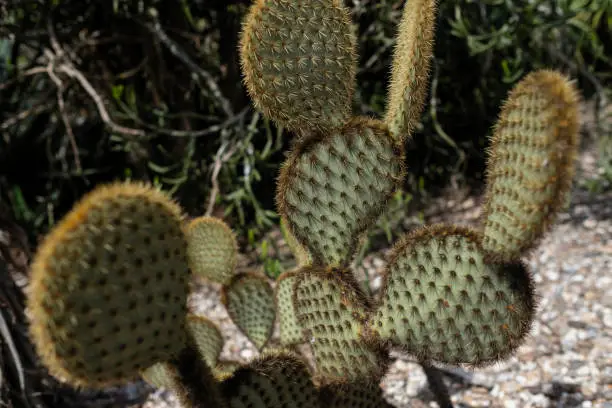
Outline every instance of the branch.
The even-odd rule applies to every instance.
[[[154,24],[145,24],[147,29],[157,36],[157,37],[168,49],[175,56],[191,69],[194,73],[203,78],[206,82],[208,87],[216,99],[220,101],[222,109],[228,117],[233,116],[233,110],[230,103],[221,91],[211,74],[206,71],[196,64],[180,47],[180,46],[169,37],[158,22]]]

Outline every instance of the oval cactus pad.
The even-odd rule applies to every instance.
[[[218,218],[205,216],[196,218],[189,222],[187,229],[188,249],[188,258],[193,273],[214,282],[224,284],[228,282],[234,274],[237,261],[238,247],[236,239],[230,227],[224,222]]]
[[[355,88],[357,63],[356,37],[352,27],[349,10],[338,0],[257,0],[246,17],[240,40],[240,59],[247,89],[255,105],[266,116],[281,125],[293,130],[328,128],[343,125],[350,116],[352,96]]]
[[[262,349],[271,337],[275,320],[275,305],[274,292],[265,276],[252,272],[246,272],[235,275],[229,283],[222,288],[222,302],[227,309],[232,320],[258,349]]]
[[[378,304],[368,322],[368,328],[377,340],[385,341],[414,355],[421,360],[428,360],[451,364],[466,364],[477,365],[496,361],[508,355],[517,348],[528,333],[533,318],[535,306],[532,280],[523,264],[486,264],[483,260],[480,235],[468,228],[437,225],[420,229],[406,236],[398,242],[392,251],[391,259],[386,270]]]
[[[503,261],[517,260],[536,245],[535,244],[549,228],[559,210],[565,203],[571,186],[579,137],[578,94],[575,86],[559,73],[545,70],[529,74],[513,89],[503,107],[493,135],[487,165],[487,188],[483,214],[484,232],[483,247],[490,260]]]
[[[50,233],[40,247],[33,262],[28,304],[31,314],[31,328],[32,338],[44,362],[53,374],[74,384],[96,387],[124,382],[139,375],[139,371],[168,359],[183,346],[189,272],[180,208],[163,193],[151,187],[133,183],[118,183],[97,188],[82,199]]]
[[[404,174],[403,159],[403,147],[393,140],[385,125],[378,121],[362,118],[356,118],[341,129],[304,140],[296,146],[281,170],[278,186],[277,199],[278,209],[291,233],[310,251],[313,264],[342,267],[348,265],[358,246],[362,234],[374,223],[385,208],[389,199],[402,182]]]

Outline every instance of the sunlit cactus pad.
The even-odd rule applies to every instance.
[[[302,343],[304,340],[303,334],[295,312],[293,301],[293,288],[298,275],[296,270],[283,273],[277,280],[276,287],[276,309],[278,316],[280,341],[283,346],[288,346]]]
[[[187,228],[188,248],[188,253],[190,265],[194,274],[200,275],[211,281],[223,284],[227,283],[231,279],[235,272],[238,252],[238,247],[234,234],[228,225],[219,218],[203,216],[190,221]]]
[[[364,118],[354,118],[345,126],[332,132],[310,137],[298,144],[282,167],[278,185],[277,200],[279,211],[296,239],[308,249],[312,256],[313,264],[333,266],[347,266],[356,250],[362,233],[375,222],[386,206],[388,200],[398,187],[404,175],[403,158],[403,147],[394,141],[384,124],[378,121]]]
[[[254,103],[267,117],[292,130],[301,130],[305,128],[325,128],[342,125],[351,114],[351,103],[356,81],[357,58],[356,49],[356,37],[351,24],[350,12],[339,0],[257,0],[248,12],[241,35],[240,48],[241,63],[247,89]]]
[[[503,107],[493,136],[488,159],[487,189],[484,207],[484,237],[483,246],[491,260],[508,261],[517,259],[534,246],[537,241],[549,227],[558,211],[564,204],[571,186],[579,134],[579,114],[578,93],[573,83],[561,74],[551,71],[538,71],[528,75],[513,89]]]
[[[228,378],[221,383],[222,393],[228,400],[230,408],[268,408],[272,407],[311,408],[319,408],[318,398],[319,394],[312,381],[310,372],[302,359],[290,353],[273,352],[265,354],[245,366],[238,369]]]
[[[429,72],[433,51],[435,24],[437,5],[437,0],[410,0],[405,2],[402,18],[398,30],[396,47],[394,53],[389,90],[388,105],[385,117],[385,121],[388,125],[392,134],[401,139],[405,139],[409,137],[419,122],[428,90],[429,78]]]
[[[518,347],[528,333],[534,314],[534,303],[533,282],[525,266],[521,263],[488,265],[483,262],[483,252],[480,245],[481,235],[467,228],[438,225],[422,228],[406,236],[393,248],[390,261],[384,275],[379,302],[367,326],[376,339],[386,341],[414,355],[419,359],[446,363],[479,365],[496,361],[507,356]]]
[[[100,387],[124,382],[139,375],[139,371],[168,358],[183,346],[189,272],[180,208],[162,192],[146,185],[134,183],[118,183],[97,188],[85,196],[55,227],[40,246],[33,263],[28,299],[31,321],[31,336],[44,363],[54,375],[77,385]]]
[[[329,408],[394,408],[384,398],[382,389],[378,383],[356,382],[345,384],[334,384],[321,387],[320,392],[320,399],[322,407]]]
[[[294,303],[298,319],[303,329],[307,342],[311,345],[318,369],[317,377],[321,384],[343,383],[366,380],[375,383],[380,379],[388,366],[388,354],[379,346],[369,347],[359,338],[368,309],[367,300],[352,277],[350,270],[342,270],[305,267],[299,271],[294,294]]]
[[[246,272],[235,275],[229,283],[223,287],[222,296],[222,301],[233,321],[257,348],[261,350],[271,337],[275,320],[275,305],[274,292],[266,277],[260,274],[252,272]]]

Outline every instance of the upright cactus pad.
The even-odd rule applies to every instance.
[[[503,107],[493,136],[488,159],[487,187],[483,218],[484,226],[484,237],[483,246],[490,260],[509,261],[517,259],[531,249],[552,223],[556,214],[565,202],[571,185],[579,136],[578,94],[573,84],[558,72],[543,70],[529,74],[513,89]]]
[[[31,336],[44,363],[54,375],[76,385],[99,387],[123,382],[138,376],[140,370],[167,359],[183,346],[189,271],[180,208],[160,191],[141,184],[121,183],[97,188],[82,199],[49,234],[40,247],[33,262],[27,304],[31,317]]]
[[[430,65],[433,54],[433,49],[436,13],[437,9],[436,0],[410,0],[405,2],[402,18],[398,29],[397,42],[393,59],[388,101],[385,121],[394,137],[404,140],[411,136],[418,122],[423,109],[427,91]]]
[[[154,387],[159,388],[171,389],[173,385],[173,379],[178,375],[176,367],[175,367],[170,364],[165,362],[160,362],[162,363],[157,363],[141,372],[141,376],[143,380],[149,384]]]
[[[349,10],[338,0],[302,0],[298,2],[286,0],[257,0],[251,8],[246,18],[240,40],[240,56],[246,87],[256,107],[272,120],[292,130],[301,130],[313,128],[327,128],[341,125],[348,119],[351,112],[351,102],[356,80],[357,59],[356,50],[356,37],[353,31]]]
[[[188,257],[193,274],[199,275],[211,281],[223,284],[228,283],[234,274],[237,261],[238,248],[235,236],[229,226],[224,222],[216,217],[199,217],[189,222],[187,229],[188,247]]]
[[[283,346],[289,346],[301,343],[305,340],[295,312],[293,301],[293,288],[298,275],[296,270],[292,271],[284,272],[277,280],[275,295],[276,297],[276,309],[278,317],[280,337],[280,341]]]
[[[357,381],[367,381],[374,383],[380,380],[388,366],[388,355],[385,350],[374,344],[371,348],[361,340],[360,335],[368,310],[366,296],[360,291],[349,270],[340,270],[305,267],[299,271],[294,293],[294,303],[297,316],[307,341],[312,347],[318,370],[318,379],[321,384],[336,384]]]
[[[229,314],[233,321],[252,342],[260,350],[264,347],[270,338],[274,327],[275,315],[274,292],[267,279],[262,275],[251,272],[236,274],[233,279],[223,288],[222,297],[222,302],[227,309]]]
[[[309,250],[314,265],[347,266],[354,254],[363,232],[375,222],[384,209],[388,200],[399,186],[404,175],[403,158],[403,147],[394,141],[383,123],[363,118],[354,118],[345,126],[332,132],[310,137],[297,145],[282,168],[278,183],[277,202],[279,211],[296,239]]]
[[[265,354],[249,364],[236,370],[230,377],[225,379],[221,385],[223,395],[228,399],[230,408],[264,408],[277,407],[306,408],[319,408],[319,403],[318,399],[319,393],[312,382],[310,373],[304,361],[291,353],[283,352],[274,352]]]
[[[399,347],[425,361],[434,361],[451,364],[463,364],[479,365],[497,361],[513,352],[527,335],[533,318],[535,306],[532,280],[524,264],[486,264],[483,259],[480,234],[467,228],[437,225],[417,230],[401,239],[393,249],[390,261],[386,270],[378,303],[368,322],[368,329],[378,341],[382,340]]]

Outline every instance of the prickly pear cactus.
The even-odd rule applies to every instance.
[[[433,378],[434,363],[479,366],[500,361],[514,353],[529,332],[535,311],[535,289],[529,270],[521,260],[549,228],[568,195],[578,141],[578,94],[573,83],[561,74],[547,70],[534,72],[518,83],[503,106],[489,149],[485,202],[480,229],[447,225],[424,226],[403,236],[394,246],[377,297],[367,296],[360,288],[349,266],[365,235],[385,210],[388,199],[402,186],[405,170],[404,143],[410,138],[423,108],[433,46],[436,5],[434,0],[409,0],[404,6],[393,62],[386,115],[383,119],[351,117],[351,101],[355,86],[356,40],[347,10],[340,0],[255,0],[247,15],[240,38],[240,56],[246,87],[255,105],[268,118],[298,135],[278,178],[276,201],[286,235],[299,265],[272,285],[263,275],[237,269],[237,241],[228,226],[220,220],[205,216],[185,224],[179,206],[150,186],[128,183],[99,187],[86,197],[53,229],[36,253],[28,295],[33,339],[43,362],[54,375],[77,386],[101,386],[126,382],[140,373],[148,382],[172,389],[184,407],[305,407],[387,407],[378,384],[389,366],[391,349],[407,351],[426,368],[428,378]],[[190,270],[222,287],[222,299],[232,320],[259,349],[274,343],[273,328],[278,319],[281,345],[292,350],[269,350],[248,363],[217,359],[224,343],[214,323],[188,313],[187,304]],[[314,352],[314,367],[310,367],[295,351],[302,341]],[[446,393],[438,401],[451,401]]]
[[[475,366],[500,359],[514,351],[529,331],[535,308],[533,281],[525,265],[519,262],[511,264],[488,264],[484,262],[480,233],[467,228],[442,225],[420,228],[398,242],[393,249],[383,280],[383,286],[378,304],[368,323],[368,329],[375,334],[378,341],[386,341],[416,356],[421,361],[431,360],[449,364],[468,364]]]
[[[343,124],[350,116],[351,99],[355,89],[357,64],[356,37],[352,28],[349,10],[337,0],[277,1],[256,0],[246,17],[241,37],[240,54],[246,87],[254,103],[267,117],[292,130],[298,131],[315,128],[329,128]]]

